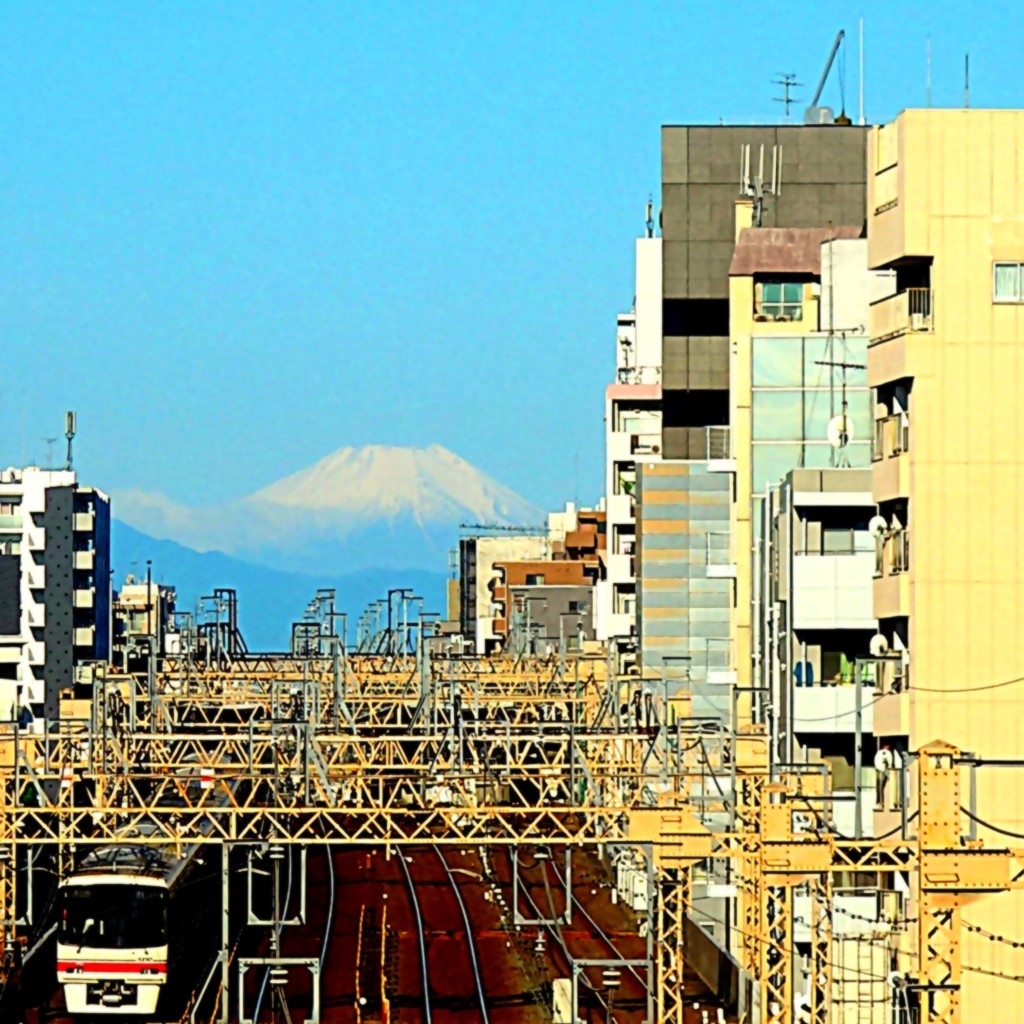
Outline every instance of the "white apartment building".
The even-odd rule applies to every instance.
[[[0,720],[16,719],[24,704],[37,716],[58,717],[60,693],[73,687],[75,666],[86,660],[108,660],[110,648],[110,522],[108,497],[96,489],[79,486],[75,471],[31,468],[0,470]]]
[[[657,461],[661,459],[662,427],[662,239],[647,236],[636,240],[635,300],[633,310],[617,317],[615,380],[606,388],[605,405],[606,460],[605,487],[607,518],[607,579],[598,584],[598,640],[626,642],[636,635],[636,582],[635,563],[636,541],[635,495],[637,461]]]

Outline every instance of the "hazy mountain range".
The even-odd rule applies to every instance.
[[[131,490],[112,494],[115,586],[129,573],[144,577],[146,558],[153,560],[154,578],[177,586],[180,609],[193,609],[198,598],[220,585],[239,589],[241,626],[253,649],[281,649],[287,644],[289,623],[298,617],[318,587],[336,587],[340,606],[353,616],[392,587],[409,586],[425,598],[427,609],[443,613],[449,551],[456,546],[461,522],[507,525],[541,525],[546,517],[537,508],[440,445],[423,449],[372,446],[340,449],[311,466],[243,498],[207,507],[186,506],[160,494]]]

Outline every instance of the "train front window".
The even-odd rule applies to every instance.
[[[129,949],[166,945],[167,937],[167,892],[161,888],[124,885],[100,885],[86,887],[70,886],[62,890],[62,909],[60,939],[62,943],[79,947]]]

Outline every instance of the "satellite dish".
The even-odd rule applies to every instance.
[[[826,433],[827,439],[832,447],[837,448],[845,447],[848,443],[854,439],[853,423],[849,416],[841,414],[829,420]]]
[[[874,537],[881,537],[887,531],[888,525],[886,520],[883,516],[875,515],[870,520],[868,524],[868,531]]]
[[[889,645],[885,636],[879,633],[874,635],[869,642],[869,648],[870,654],[874,657],[883,657],[889,652]]]

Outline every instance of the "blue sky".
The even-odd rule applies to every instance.
[[[99,487],[158,489],[181,501],[210,502],[247,493],[346,444],[444,444],[538,504],[597,497],[601,487],[603,388],[611,373],[615,313],[632,302],[632,247],[648,193],[658,189],[661,123],[777,120],[775,73],[796,71],[808,99],[837,28],[847,28],[846,107],[856,117],[858,14],[865,15],[868,119],[883,120],[924,101],[926,33],[932,36],[934,105],[960,104],[964,50],[971,51],[972,106],[1009,106],[1024,98],[1015,6],[988,4],[977,18],[952,3],[905,4],[755,3],[303,3],[3,4],[0,14],[0,465],[41,459],[67,408],[79,410],[78,466]],[[824,98],[838,107],[835,77]]]

